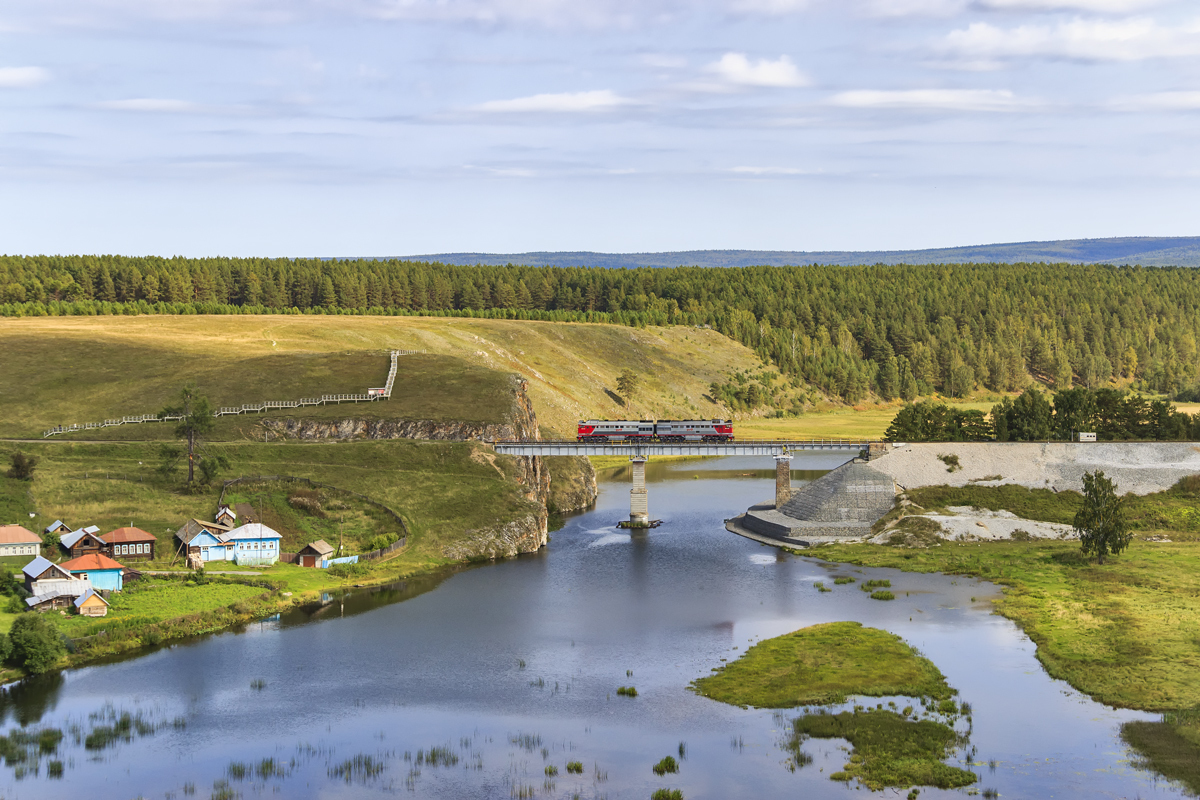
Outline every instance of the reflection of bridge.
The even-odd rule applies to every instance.
[[[633,475],[633,486],[631,490],[630,527],[646,527],[650,525],[645,479],[645,462],[650,455],[693,456],[774,456],[776,463],[776,496],[785,498],[790,492],[790,464],[793,452],[840,452],[852,457],[861,455],[867,458],[881,447],[880,443],[863,440],[742,440],[732,442],[705,442],[677,443],[655,442],[593,443],[572,441],[532,440],[496,441],[492,443],[497,453],[520,456],[629,456]]]

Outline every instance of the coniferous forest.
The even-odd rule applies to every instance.
[[[1115,380],[1149,391],[1184,397],[1197,392],[1200,274],[1191,269],[1039,264],[1003,264],[610,269],[509,266],[460,266],[385,260],[4,256],[0,258],[0,316],[281,313],[464,316],[649,325],[708,325],[753,349],[798,384],[803,382],[850,403],[870,397],[911,399],[936,392],[955,398],[979,389],[1015,392],[1035,381],[1057,389],[1103,387]]]

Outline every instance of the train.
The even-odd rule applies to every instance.
[[[578,423],[577,442],[732,442],[734,438],[732,421],[720,419],[701,420],[582,420]]]

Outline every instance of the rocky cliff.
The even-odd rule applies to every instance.
[[[560,513],[567,513],[585,510],[593,504],[598,494],[596,473],[591,463],[586,457],[564,456],[543,458],[545,465],[551,476],[549,505]]]
[[[501,423],[481,423],[461,421],[349,418],[337,420],[296,417],[263,419],[260,423],[262,437],[265,441],[284,439],[306,440],[395,439],[420,439],[442,441],[458,441],[504,439],[540,439],[537,417],[527,393],[527,381],[513,375],[507,411]],[[560,512],[585,508],[593,502],[597,492],[594,471],[586,458],[559,459],[578,463],[564,473],[564,490],[551,494],[551,472],[541,457],[514,457],[515,469],[509,470],[534,509],[507,522],[479,530],[467,531],[463,539],[443,549],[446,557],[458,559],[498,558],[536,551],[547,543],[548,504],[553,503]],[[504,397],[488,398],[503,403]]]

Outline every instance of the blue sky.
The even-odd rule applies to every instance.
[[[1163,0],[428,0],[7,0],[0,8],[0,252],[222,255],[389,255],[452,251],[752,249],[900,249],[1023,240],[1134,235],[1195,235],[1200,183],[1200,3]]]

